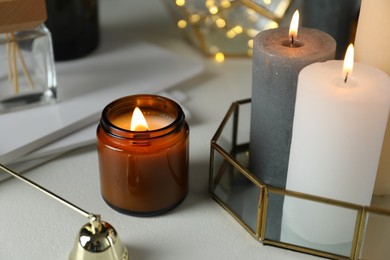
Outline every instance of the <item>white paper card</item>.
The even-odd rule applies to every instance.
[[[124,96],[140,93],[154,93],[170,87],[200,73],[203,69],[203,65],[197,60],[186,59],[166,50],[144,42],[134,42],[120,48],[113,48],[108,50],[104,48],[89,57],[78,60],[56,64],[59,90],[60,101],[56,104],[0,115],[0,162],[6,164],[66,135],[78,130],[97,121],[103,108],[114,99]]]

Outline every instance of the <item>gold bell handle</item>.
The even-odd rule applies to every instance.
[[[118,236],[116,231],[109,223],[102,221],[100,215],[96,214],[92,214],[80,208],[38,184],[19,174],[1,164],[0,165],[0,170],[1,170],[26,183],[67,206],[89,219],[89,223],[83,226],[75,243],[75,245],[69,256],[69,260],[97,260],[101,259],[110,260],[126,260],[130,258],[126,247],[122,243]]]
[[[88,212],[82,209],[68,201],[54,193],[50,191],[38,184],[26,178],[18,173],[17,173],[12,170],[1,164],[0,165],[0,169],[18,179],[41,191],[42,192],[58,201],[72,209],[91,220],[92,219],[97,215],[95,215]]]

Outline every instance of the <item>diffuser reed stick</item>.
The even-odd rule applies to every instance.
[[[18,94],[20,90],[19,80],[18,65],[18,60],[19,60],[23,73],[26,78],[28,84],[31,89],[36,89],[30,73],[27,67],[26,63],[15,36],[14,32],[9,33],[5,33],[6,45],[7,58],[8,70],[8,79],[12,84],[14,88],[14,94]]]

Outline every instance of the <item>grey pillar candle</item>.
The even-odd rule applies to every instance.
[[[252,92],[250,141],[250,171],[261,181],[274,187],[285,188],[292,132],[292,127],[296,95],[297,77],[302,68],[312,63],[335,58],[336,41],[328,34],[315,29],[299,28],[293,47],[290,42],[288,28],[278,28],[264,31],[259,33],[254,40]],[[281,196],[270,196],[267,218],[266,238],[278,240],[280,236],[280,228],[283,200]]]

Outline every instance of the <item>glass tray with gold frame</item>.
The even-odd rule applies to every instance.
[[[266,245],[271,245],[332,259],[390,259],[390,248],[387,243],[390,239],[390,213],[387,196],[373,196],[371,206],[358,205],[269,186],[260,181],[248,168],[250,139],[249,141],[251,99],[233,102],[211,141],[209,188],[211,195],[215,201],[231,214],[238,223],[257,240]],[[320,243],[306,240],[293,232],[300,229],[293,221],[291,226],[282,226],[280,236],[276,237],[266,230],[276,221],[268,215],[269,208],[273,207],[276,201],[289,201],[294,200],[298,208],[304,204],[309,204],[308,210],[301,213],[304,219],[318,214],[318,210],[332,213],[324,216],[334,224],[341,222],[351,223],[352,227],[348,233],[341,236],[349,238],[348,242],[344,243],[339,242],[340,233],[334,232],[331,236],[331,242]],[[323,221],[317,225],[324,225]]]

